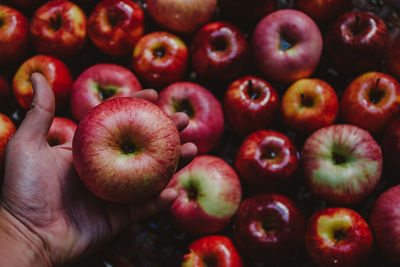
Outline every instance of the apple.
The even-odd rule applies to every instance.
[[[352,8],[352,0],[326,0],[322,1],[318,0],[295,0],[295,6],[299,9],[307,14],[314,19],[317,23],[321,24],[325,24],[329,22],[339,16],[348,11]]]
[[[398,82],[392,77],[386,74],[378,72],[368,72],[356,78],[348,85],[341,98],[340,109],[341,116],[344,121],[370,131],[374,135],[381,133],[387,124],[394,116],[400,112],[400,83]]]
[[[10,118],[4,114],[0,112],[0,170],[2,170],[4,166],[5,149],[8,142],[14,134],[16,132],[16,128],[14,124]]]
[[[342,205],[349,205],[359,203],[374,190],[381,177],[382,171],[382,154],[381,149],[369,132],[356,126],[347,124],[339,124],[325,127],[318,130],[308,137],[301,152],[301,161],[305,179],[312,192],[323,200],[336,204]]]
[[[127,69],[119,65],[113,64],[97,64],[90,67],[80,74],[73,84],[71,89],[70,104],[70,109],[74,117],[77,121],[81,120],[86,113],[94,107],[106,100],[110,98],[119,97],[125,97],[132,96],[134,92],[140,91],[142,88],[135,75]]]
[[[17,10],[7,6],[0,4],[0,65],[7,66],[11,64],[17,63],[25,54],[27,49],[28,41],[28,29],[29,25],[27,20],[22,13]]]
[[[295,255],[304,243],[305,224],[303,216],[293,201],[283,195],[274,193],[265,193],[252,196],[246,199],[242,202],[235,218],[233,232],[235,240],[240,252],[244,253],[251,259],[260,262],[272,264],[276,264],[289,259]]]
[[[399,36],[392,38],[391,42],[389,42],[389,46],[386,58],[386,70],[397,79],[400,79],[400,36]]]
[[[328,126],[334,123],[337,117],[339,109],[339,101],[335,90],[326,82],[320,79],[315,79],[305,78],[294,82],[285,92],[282,98],[281,105],[281,116],[285,125],[296,132],[306,136],[318,129],[322,127]]]
[[[384,21],[377,16],[371,13],[363,11],[354,11],[345,13],[335,20],[326,33],[324,42],[328,63],[340,73],[350,75],[359,74],[367,71],[379,69],[382,61],[387,52],[388,30]]]
[[[329,267],[338,266],[346,267],[363,266],[367,265],[369,257],[373,250],[373,234],[368,224],[358,213],[351,209],[339,207],[321,209],[313,214],[308,223],[306,234],[305,242],[308,253],[313,261],[319,266],[325,266]]]
[[[61,61],[55,57],[44,55],[37,55],[26,60],[18,69],[14,76],[12,84],[14,96],[19,104],[25,109],[29,109],[33,96],[33,90],[30,78],[32,73],[37,72],[43,74],[49,84],[54,91],[56,103],[56,109],[59,111],[66,107],[69,101],[69,92],[73,82],[71,74],[67,66]]]
[[[209,155],[196,156],[189,165],[187,165],[174,175],[167,187],[176,189],[178,193],[178,197],[168,209],[168,214],[171,222],[180,230],[193,235],[198,235],[211,234],[219,231],[223,229],[228,225],[238,209],[242,195],[242,189],[239,178],[233,168],[221,158]]]
[[[269,14],[258,23],[254,31],[252,39],[252,45],[254,61],[259,71],[264,75],[267,80],[271,80],[283,83],[290,83],[296,80],[307,77],[313,74],[319,63],[322,51],[323,41],[319,28],[313,20],[303,12],[290,9],[282,9]]]
[[[73,121],[67,118],[59,117],[54,117],[47,137],[47,141],[50,146],[55,146],[64,144],[72,141],[75,132],[77,127],[77,124]]]
[[[244,73],[249,68],[249,64],[250,55],[248,42],[243,32],[238,28],[232,24],[218,21],[207,24],[204,26],[197,32],[192,40],[190,50],[192,65],[195,72],[202,78],[208,80],[226,82],[238,77]]]
[[[177,168],[180,151],[180,141],[177,128],[171,118],[156,105],[146,100],[130,97],[120,97],[106,100],[88,112],[79,123],[72,142],[73,159],[74,165],[79,176],[87,188],[97,196],[108,201],[119,203],[141,202],[149,199],[162,190],[168,183]]]
[[[135,2],[128,0],[103,0],[95,6],[90,15],[88,21],[88,34],[91,40],[98,49],[107,54],[113,56],[122,56],[130,54],[135,44],[144,33],[144,13],[140,6]]]
[[[212,18],[216,9],[217,4],[217,0],[146,0],[147,10],[154,21],[155,21],[162,27],[170,31],[180,34],[187,35],[192,33],[199,29],[203,25],[210,21]]]
[[[133,70],[139,77],[143,81],[150,87],[155,88],[162,88],[174,82],[182,80],[185,76],[188,62],[188,50],[185,44],[178,36],[165,32],[157,31],[159,32],[152,32],[140,38],[134,47],[132,59],[133,59]]]
[[[193,142],[197,147],[199,153],[203,154],[211,151],[221,139],[224,129],[224,120],[223,111],[220,103],[213,94],[203,87],[197,84],[189,82],[176,82],[161,91],[156,103],[170,116],[177,112],[185,112],[189,117],[189,124],[180,134],[182,143]]]
[[[384,132],[382,145],[383,151],[384,161],[386,165],[396,170],[400,170],[399,161],[400,163],[400,116],[396,116],[394,119],[389,122]]]
[[[182,262],[181,267],[197,267],[210,266],[233,267],[242,267],[244,266],[240,256],[231,240],[228,237],[219,235],[215,235],[211,236],[206,236],[198,239],[191,243],[189,247],[190,252],[184,255]]]
[[[82,9],[75,4],[65,0],[54,0],[48,2],[36,10],[31,20],[30,31],[32,42],[37,52],[39,53],[52,55],[61,58],[68,58],[74,55],[83,48],[86,40],[86,17]]]

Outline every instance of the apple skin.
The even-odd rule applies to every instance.
[[[69,93],[73,80],[70,72],[67,66],[61,61],[55,57],[44,55],[37,55],[26,60],[18,69],[14,76],[12,84],[14,96],[22,108],[29,109],[33,96],[32,84],[30,80],[31,75],[35,72],[39,72],[44,75],[44,76],[51,87],[55,95],[56,105],[56,110],[59,111],[65,108],[69,102]]]
[[[295,0],[295,6],[302,11],[307,14],[312,18],[319,24],[325,24],[329,22],[339,16],[348,11],[352,8],[352,0],[326,0],[322,1],[318,0]]]
[[[75,119],[79,121],[93,108],[107,99],[117,97],[127,97],[131,96],[136,92],[142,90],[142,87],[134,74],[129,70],[121,66],[114,64],[108,64],[104,63],[102,64],[97,64],[90,67],[80,74],[73,84],[71,89],[70,104],[70,109]]]
[[[388,73],[389,73],[397,79],[400,80],[400,36],[397,36],[390,41],[389,44],[388,52],[386,58],[386,69]]]
[[[314,79],[304,78],[306,79],[301,79],[292,84],[285,92],[282,98],[281,105],[281,116],[285,125],[296,132],[306,136],[318,129],[333,124],[337,117],[339,110],[339,101],[335,90],[326,82],[320,79]]]
[[[349,205],[358,203],[361,201],[373,191],[381,178],[383,161],[381,149],[369,132],[356,126],[347,124],[339,124],[325,127],[318,130],[308,137],[301,152],[301,163],[305,179],[309,187],[313,193],[322,199],[331,203],[342,205]]]
[[[214,156],[206,155],[196,157],[186,166],[174,175],[167,187],[176,189],[178,192],[178,197],[172,204],[168,210],[170,221],[180,230],[193,235],[198,235],[211,234],[220,231],[228,225],[238,209],[242,195],[242,189],[239,178],[233,168],[222,159]]]
[[[16,128],[14,124],[10,118],[4,114],[0,113],[0,170],[2,170],[4,166],[5,149],[7,144],[16,131]]]
[[[184,76],[185,76],[188,62],[188,50],[186,45],[179,37],[167,32],[162,32],[153,32],[145,35],[139,39],[134,48],[132,57],[133,61],[133,70],[149,87],[156,88],[163,88],[171,83],[183,80]]]
[[[8,6],[0,5],[0,65],[7,66],[15,63],[19,61],[26,53],[28,41],[28,32],[29,26],[28,21],[21,12]]]
[[[386,74],[378,72],[368,72],[354,79],[347,87],[342,96],[340,106],[340,111],[342,119],[346,122],[360,127],[367,130],[374,135],[381,134],[387,124],[394,116],[400,112],[400,83],[398,82],[392,77]]]
[[[273,12],[261,20],[257,25],[254,31],[252,39],[253,59],[258,69],[265,77],[265,79],[287,84],[299,79],[307,77],[313,74],[319,63],[322,52],[323,40],[319,28],[313,20],[303,12],[290,9],[284,9]]]
[[[192,142],[197,146],[199,154],[204,154],[212,150],[221,139],[224,129],[224,117],[221,105],[212,93],[203,87],[197,84],[189,82],[179,82],[171,84],[160,93],[156,103],[170,116],[177,112],[185,112],[189,117],[189,125],[179,134],[183,143]]]
[[[400,163],[400,116],[396,116],[393,120],[390,121],[385,129],[383,137],[383,142],[382,142],[384,161],[386,165],[396,170],[400,170],[399,161]]]
[[[53,0],[40,7],[33,15],[30,26],[30,32],[33,45],[38,53],[52,55],[61,58],[67,58],[74,55],[83,48],[86,40],[86,16],[80,7],[71,2],[63,0]]]
[[[147,10],[154,21],[156,21],[160,26],[169,30],[170,31],[183,35],[188,35],[196,31],[203,25],[212,19],[217,5],[217,0],[146,0]]]
[[[144,33],[144,13],[140,6],[135,2],[128,0],[103,0],[94,8],[88,19],[88,35],[97,48],[108,55],[115,56],[122,56],[130,54],[135,44]]]
[[[313,261],[319,266],[325,266],[329,267],[340,266],[346,267],[361,266],[366,266],[369,256],[373,251],[373,234],[367,222],[355,211],[347,208],[335,207],[320,210],[313,214],[308,223],[306,234],[305,242],[308,253]]]
[[[121,97],[108,100],[95,107],[81,120],[75,133],[72,146],[74,166],[81,179],[88,189],[97,196],[108,201],[119,203],[141,202],[149,199],[162,190],[168,183],[175,171],[177,166],[180,152],[180,143],[178,131],[172,119],[156,105],[146,100],[129,97]]]
[[[286,185],[293,181],[293,177],[299,166],[299,154],[297,149],[291,140],[284,134],[276,131],[258,130],[249,135],[244,141],[236,155],[235,168],[243,182],[251,186],[253,192],[279,191]]]
[[[75,122],[67,118],[59,117],[54,117],[51,125],[49,131],[47,138],[47,141],[50,146],[55,146],[64,144],[70,142],[72,142],[75,131],[76,131],[77,125]]]
[[[348,75],[353,75],[358,74],[372,70],[379,69],[382,61],[387,52],[388,34],[388,30],[384,21],[377,16],[371,13],[362,11],[354,11],[345,13],[336,19],[325,34],[324,43],[324,47],[328,62],[334,69],[340,73]]]
[[[189,247],[190,252],[184,255],[182,262],[181,267],[202,267],[207,266],[230,267],[244,267],[240,256],[231,240],[227,236],[214,235],[212,236],[206,236],[198,239],[191,243]]]
[[[274,193],[264,193],[252,196],[246,199],[242,202],[235,218],[233,233],[240,252],[244,253],[250,258],[256,261],[273,264],[285,261],[297,253],[298,249],[304,244],[305,224],[303,216],[293,201],[283,195]]]
[[[381,252],[386,258],[395,263],[400,264],[400,243],[399,230],[398,226],[400,225],[400,186],[398,185],[390,188],[380,195],[374,204],[370,217],[370,223],[378,246]]]
[[[249,68],[250,54],[250,48],[244,33],[237,27],[230,23],[217,21],[205,25],[197,32],[192,40],[190,50],[192,66],[195,71],[201,78],[215,82],[215,81],[226,82],[238,77],[244,73]]]

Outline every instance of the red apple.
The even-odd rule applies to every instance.
[[[24,15],[18,11],[8,6],[0,5],[0,65],[6,66],[18,62],[24,55],[27,49],[28,39],[28,22]]]
[[[4,155],[6,147],[6,146],[8,142],[16,131],[16,128],[14,124],[11,119],[7,116],[1,113],[0,114],[0,169],[2,169],[4,164]]]
[[[152,18],[162,27],[174,32],[181,34],[189,34],[194,32],[203,25],[212,19],[217,5],[217,0],[146,0],[147,10]]]
[[[47,137],[47,142],[48,142],[50,146],[55,146],[64,144],[72,141],[75,132],[77,127],[77,124],[71,120],[66,118],[60,117],[54,117]]]
[[[267,80],[272,80],[283,83],[290,83],[296,80],[310,76],[316,69],[321,57],[323,42],[319,28],[311,18],[304,13],[296,10],[288,9],[282,9],[274,12],[265,17],[258,23],[254,31],[252,39],[252,45],[254,60],[258,68],[263,74]]]
[[[180,148],[179,134],[175,125],[171,118],[156,105],[148,101],[130,97],[121,97],[108,100],[95,107],[80,121],[74,137],[72,146],[74,165],[81,179],[88,189],[97,196],[106,200],[119,203],[137,202],[148,200],[163,189],[168,183],[175,171],[178,163]]]
[[[186,166],[174,175],[167,187],[176,189],[178,192],[178,197],[169,208],[168,212],[172,223],[180,230],[194,235],[211,234],[220,231],[228,225],[238,209],[241,200],[242,192],[242,188],[238,176],[231,166],[222,159],[214,156],[206,155],[196,157]]]
[[[192,40],[190,49],[192,65],[196,73],[202,78],[207,80],[227,82],[243,74],[249,67],[249,60],[250,56],[248,43],[244,34],[238,27],[226,22],[212,22],[202,27],[196,34]]]
[[[135,2],[128,0],[103,0],[94,8],[88,19],[88,34],[93,43],[103,52],[112,56],[122,56],[130,54],[135,44],[144,32],[144,14],[140,6]]]
[[[81,120],[84,115],[90,110],[107,99],[117,97],[125,97],[132,96],[133,93],[142,89],[141,85],[133,73],[124,67],[114,64],[97,64],[90,67],[80,74],[73,84],[71,89],[70,108],[74,117],[77,121]]]
[[[240,256],[231,240],[225,236],[221,236],[216,235],[212,236],[208,236],[200,238],[191,243],[189,247],[190,252],[184,255],[182,262],[181,267],[202,267],[206,266],[231,267],[240,267],[244,266]]]
[[[395,78],[400,79],[400,36],[398,36],[392,39],[389,45],[388,52],[386,58],[386,68],[389,73],[395,77]]]
[[[316,22],[320,24],[324,24],[348,11],[352,8],[352,0],[326,0],[322,1],[318,0],[295,0],[295,6],[313,18]]]
[[[178,37],[166,32],[152,32],[142,37],[136,44],[133,51],[133,70],[149,87],[158,88],[162,88],[174,82],[182,80],[186,73],[188,57],[188,50],[184,42]]]
[[[86,39],[86,17],[83,11],[74,3],[64,0],[53,0],[40,7],[34,14],[31,21],[30,30],[32,41],[35,48],[38,53],[47,54],[62,58],[67,58],[72,56],[78,52],[84,46]]]
[[[214,148],[221,138],[224,130],[224,119],[221,105],[211,92],[197,84],[189,82],[178,82],[172,84],[163,90],[159,95],[157,102],[158,105],[171,116],[173,114],[177,112],[185,112],[189,117],[189,125],[179,134],[183,143],[192,142],[197,146],[199,153],[203,154],[210,151]]]
[[[332,267],[337,266],[345,267],[366,266],[369,257],[373,250],[373,237],[371,229],[363,218],[356,212],[347,208],[328,208],[317,211],[309,220],[305,241],[307,250],[314,263],[320,266]]]
[[[244,253],[253,260],[271,264],[276,264],[289,259],[294,256],[303,244],[304,240],[305,225],[303,216],[296,206],[296,204],[288,198],[282,195],[273,193],[266,193],[256,195],[244,200],[241,204],[235,219],[233,232],[236,243],[240,251]]]
[[[285,92],[281,102],[281,114],[284,124],[289,128],[303,135],[307,135],[320,128],[333,124],[337,117],[339,109],[339,101],[336,92],[329,84],[322,80],[318,79],[310,79],[301,79],[292,84]]]
[[[361,201],[373,191],[381,178],[382,170],[382,153],[380,148],[369,132],[356,126],[345,124],[326,126],[314,132],[306,141],[303,147],[301,154],[302,167],[306,181],[314,194],[331,203],[349,205],[357,203]]]
[[[29,108],[32,100],[33,94],[32,84],[30,78],[32,73],[39,72],[44,75],[47,81],[53,90],[55,95],[56,103],[56,109],[60,110],[67,106],[69,99],[69,93],[73,80],[70,71],[64,63],[56,58],[45,55],[37,55],[25,61],[19,68],[14,76],[12,86],[14,95],[19,104],[25,109]]]
[[[340,113],[344,121],[370,131],[374,135],[381,133],[384,129],[386,125],[394,116],[400,112],[400,84],[392,77],[386,74],[377,72],[370,72],[362,75],[353,80],[348,86],[344,92],[341,99]]]

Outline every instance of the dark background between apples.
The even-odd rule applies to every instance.
[[[134,266],[143,267],[163,266],[168,267],[179,266],[182,254],[186,253],[188,246],[196,237],[189,236],[172,227],[167,218],[163,214],[138,224],[133,225],[119,236],[101,252],[74,265],[75,267],[86,266],[105,266],[110,261],[114,262],[114,266],[127,266],[122,263],[116,264],[116,254],[128,259]],[[76,56],[64,61],[70,69],[75,79],[84,70],[97,63],[115,63],[131,69],[131,57],[113,58],[101,53],[89,40],[84,49]],[[295,183],[286,188],[281,192],[295,201],[307,220],[317,210],[331,206],[325,202],[320,200],[312,194],[305,184],[299,170]],[[400,30],[400,10],[395,9],[383,0],[353,0],[354,6],[359,9],[372,11],[384,19],[390,31],[395,32]],[[399,183],[396,179],[397,174],[384,167],[383,178],[372,194],[364,201],[358,205],[350,207],[358,212],[368,221],[372,205],[379,195],[390,186]],[[222,158],[232,165],[239,147],[243,140],[232,132],[226,124],[222,140],[211,153]],[[327,81],[337,92],[339,97],[351,79],[338,76],[335,71],[325,66],[324,57],[322,57],[319,68],[313,76]],[[221,100],[228,84],[214,84],[197,78],[194,72],[189,69],[186,80],[198,83],[210,90]],[[303,248],[302,252],[285,263],[277,266],[315,266],[311,261]],[[287,131],[279,122],[279,118],[276,118],[274,124],[271,128],[287,134],[295,143],[300,152],[305,139],[292,132]],[[24,111],[15,102],[11,107],[0,111],[11,117],[18,126],[24,116]],[[385,261],[376,248],[368,266],[395,266]],[[17,64],[0,70],[10,83],[19,65]],[[162,30],[146,15],[145,27],[147,32]],[[249,25],[237,25],[250,37],[253,27]],[[280,0],[279,7],[283,8],[292,7],[291,0]],[[281,97],[286,87],[279,84],[273,84]],[[232,237],[232,226],[230,225],[223,232],[217,233]],[[255,263],[245,259],[247,266],[271,266],[269,265]],[[248,69],[248,74],[258,75],[251,63]],[[243,199],[253,192],[243,187]],[[29,18],[35,10],[28,10],[23,13]],[[224,20],[217,11],[213,20]],[[0,4],[12,5],[12,0],[5,1],[0,0]],[[88,16],[92,8],[82,6]],[[31,46],[29,55],[25,59],[34,55],[34,50]],[[190,46],[191,36],[183,39]],[[138,0],[145,12],[144,0]],[[72,117],[71,114],[56,114],[60,116]],[[79,1],[74,1],[79,5]]]

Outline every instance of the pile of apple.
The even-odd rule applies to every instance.
[[[178,192],[178,197],[164,215],[143,224],[158,222],[157,229],[169,229],[173,260],[160,262],[156,266],[310,266],[311,262],[319,266],[393,266],[400,263],[400,187],[398,174],[400,162],[400,37],[395,36],[396,30],[375,14],[356,9],[351,0],[295,0],[292,5],[276,0],[152,0],[87,0],[76,1],[10,0],[0,6],[0,160],[2,169],[4,149],[30,106],[34,94],[30,77],[33,72],[41,72],[54,90],[56,101],[56,116],[50,129],[47,143],[54,146],[72,141],[75,167],[82,180],[92,193],[106,200],[120,203],[139,202],[150,198],[165,187],[174,187]],[[194,142],[200,154],[188,164],[178,169],[179,144]],[[156,103],[130,97],[144,88],[155,88],[159,93]],[[170,117],[184,111],[189,117],[189,125],[179,134]],[[106,260],[123,267],[121,257],[134,262],[138,251],[127,248],[122,256]],[[139,162],[132,171],[131,162]],[[184,238],[176,238],[177,233],[183,233]]]

